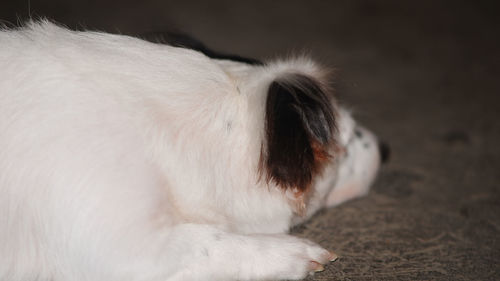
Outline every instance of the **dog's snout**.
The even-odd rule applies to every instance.
[[[378,145],[380,156],[381,161],[383,164],[388,162],[390,157],[390,149],[389,145],[385,142],[384,141],[380,141],[379,140]]]

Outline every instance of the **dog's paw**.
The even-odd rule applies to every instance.
[[[329,262],[337,259],[337,255],[308,240],[298,238],[287,235],[277,235],[273,236],[264,236],[259,239],[259,251],[258,256],[260,260],[255,261],[259,264],[262,279],[286,279],[297,280],[305,278],[309,274],[313,274],[324,270],[324,265]]]

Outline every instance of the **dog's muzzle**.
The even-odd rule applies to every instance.
[[[384,164],[388,162],[390,158],[390,147],[387,143],[383,141],[379,141],[378,143],[378,147],[380,156],[381,163]]]

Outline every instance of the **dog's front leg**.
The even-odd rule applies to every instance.
[[[335,255],[312,242],[284,234],[259,234],[243,235],[220,230],[212,226],[189,224],[174,227],[169,237],[169,255],[178,266],[178,271],[168,280],[262,280],[303,279],[309,272],[321,271],[323,268],[322,264],[336,259]]]

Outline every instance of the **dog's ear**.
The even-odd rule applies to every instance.
[[[292,74],[288,73],[277,78],[269,85],[266,104],[265,127],[266,138],[261,159],[261,165],[268,181],[272,181],[282,188],[287,189],[291,188],[300,192],[306,191],[311,184],[313,176],[320,171],[325,160],[329,158],[328,149],[334,142],[336,129],[333,105],[333,97],[320,83],[313,78],[302,74]]]

